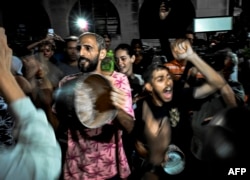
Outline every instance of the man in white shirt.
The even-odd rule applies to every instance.
[[[4,28],[0,28],[0,70],[1,74],[0,79],[0,95],[5,98],[5,99],[8,104],[10,111],[15,118],[16,122],[16,127],[15,125],[17,143],[10,147],[0,149],[0,179],[5,180],[11,180],[15,179],[26,180],[54,180],[59,178],[61,171],[61,150],[59,144],[57,143],[53,129],[49,123],[43,110],[36,109],[31,101],[22,90],[16,81],[15,78],[11,72],[11,65],[12,51],[8,46]]]

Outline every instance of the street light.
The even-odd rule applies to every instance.
[[[88,31],[89,27],[88,29],[88,21],[84,18],[82,18],[81,7],[81,0],[78,0],[78,16],[79,16],[76,21],[77,26],[80,30],[82,32]]]
[[[80,29],[80,30],[84,32],[84,31],[88,31],[88,23],[86,19],[79,17],[77,20],[77,25]]]

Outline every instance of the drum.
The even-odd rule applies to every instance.
[[[59,88],[55,94],[56,108],[56,113],[63,113],[67,115],[65,116],[75,117],[79,120],[82,125],[88,128],[96,128],[100,127],[109,122],[113,120],[117,114],[117,109],[114,107],[110,98],[110,93],[112,89],[110,82],[102,75],[94,73],[91,73],[87,75],[82,75],[65,83],[61,88]]]
[[[173,144],[170,144],[166,153],[167,158],[166,156],[167,161],[163,164],[162,165],[163,168],[166,173],[171,175],[175,175],[180,173],[184,170],[185,166],[185,157],[184,153],[180,150],[180,148]]]

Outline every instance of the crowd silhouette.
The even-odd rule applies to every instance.
[[[233,32],[211,32],[207,40],[201,39],[190,28],[190,21],[195,15],[190,13],[187,21],[175,23],[179,19],[175,19],[179,1],[161,1],[157,6],[158,28],[162,30],[158,35],[161,45],[161,51],[155,51],[153,47],[146,49],[142,39],[131,37],[131,44],[121,42],[111,50],[112,38],[109,33],[101,34],[90,32],[83,32],[80,36],[72,35],[63,38],[56,34],[47,35],[42,39],[17,50],[17,45],[8,43],[5,29],[0,27],[0,172],[0,179],[27,179],[38,180],[43,179],[116,180],[120,179],[135,180],[143,179],[154,180],[189,177],[226,177],[231,168],[247,168],[249,163],[248,128],[250,116],[250,49],[249,38],[243,32],[247,27],[240,29],[235,22]],[[105,59],[114,64],[108,71],[102,68],[102,63]]]

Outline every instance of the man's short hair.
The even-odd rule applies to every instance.
[[[88,35],[93,36],[96,38],[96,41],[98,45],[99,50],[106,49],[106,44],[104,39],[101,35],[91,32],[86,32],[82,33],[79,37],[79,40],[84,36]]]
[[[213,59],[211,63],[209,64],[217,71],[219,71],[223,69],[225,65],[224,63],[226,58],[228,57],[232,63],[232,66],[234,66],[238,63],[238,59],[236,54],[234,53],[229,49],[221,49],[223,50],[219,50],[214,53]]]
[[[73,35],[66,37],[64,40],[66,43],[70,41],[78,41],[79,38],[76,36]]]
[[[153,63],[148,66],[146,70],[143,74],[142,76],[145,83],[147,83],[151,81],[152,79],[153,72],[156,70],[165,70],[169,72],[170,72],[168,68],[161,63],[159,62],[155,62],[157,63]]]
[[[111,40],[111,35],[107,33],[105,33],[101,36],[104,38],[107,38]]]

